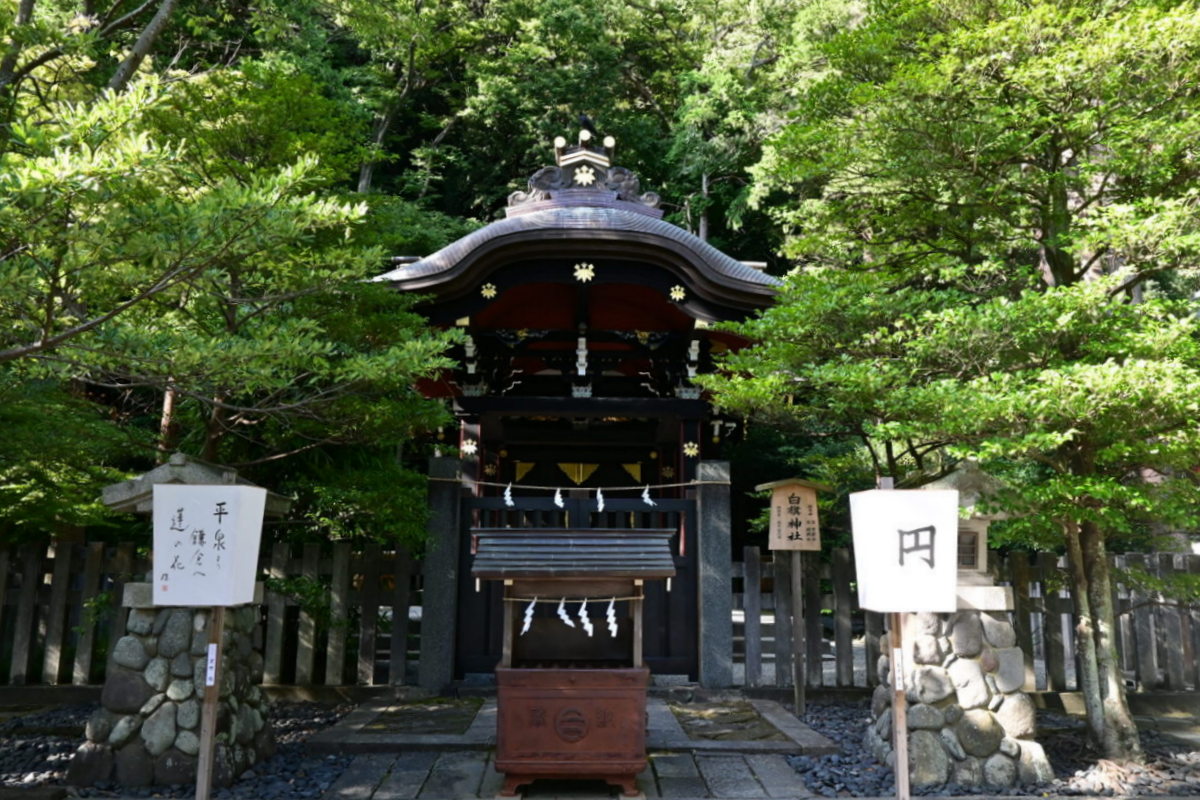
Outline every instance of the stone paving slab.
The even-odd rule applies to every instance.
[[[485,774],[491,767],[491,759],[476,752],[443,753],[436,761],[418,795],[418,800],[465,800],[479,797]]]
[[[758,783],[752,770],[743,757],[736,755],[696,756],[696,762],[708,791],[712,796],[722,798],[753,798],[763,795],[763,789]]]
[[[379,785],[372,800],[414,800],[416,799],[438,755],[435,751],[415,751],[401,754],[390,767],[387,775]]]
[[[378,787],[396,759],[396,755],[380,754],[364,754],[354,758],[346,769],[323,796],[329,800],[372,800]]]
[[[365,753],[358,755],[334,785],[323,795],[322,800],[494,800],[502,786],[504,777],[495,770],[493,753],[475,750],[450,752],[416,751],[399,754]],[[788,765],[784,756],[776,754],[732,754],[716,756],[695,755],[688,753],[650,753],[646,770],[638,776],[638,786],[646,800],[765,800],[810,798],[799,776]],[[524,800],[619,800],[619,789],[599,782],[562,780],[538,780],[524,787]]]
[[[319,752],[355,752],[359,754],[321,800],[493,800],[503,784],[503,776],[494,769],[496,700],[487,698],[464,734],[409,733],[375,721],[397,705],[392,699],[365,703],[336,725],[308,739],[310,749]],[[785,754],[838,752],[835,744],[807,727],[778,703],[768,700],[750,700],[759,715],[783,733],[788,742],[690,740],[663,698],[650,697],[647,706],[648,768],[636,778],[645,800],[786,800],[810,797],[798,775],[786,762]],[[600,782],[563,781],[536,781],[524,789],[527,800],[615,800],[619,791]]]
[[[311,751],[324,753],[369,752],[391,753],[414,750],[487,750],[495,747],[497,700],[488,697],[479,709],[467,730],[461,734],[441,734],[380,729],[374,723],[396,705],[393,700],[382,699],[365,703],[333,726],[312,736],[307,742]],[[839,751],[835,743],[812,730],[778,703],[770,700],[754,699],[750,701],[759,715],[787,737],[787,741],[750,741],[690,739],[663,698],[650,697],[647,702],[647,749],[675,752],[789,754],[823,755]]]
[[[746,763],[753,772],[755,777],[764,790],[767,797],[774,798],[791,798],[810,794],[794,769],[787,763],[786,759],[771,755],[755,754],[745,756]]]
[[[395,705],[393,700],[381,699],[365,703],[334,725],[308,738],[308,746],[311,751],[324,753],[369,752],[396,752],[404,750],[485,750],[494,747],[496,726],[496,700],[492,698],[484,701],[467,730],[461,734],[407,733],[391,730],[374,730],[368,729],[379,717]]]
[[[690,739],[665,702],[659,698],[649,698],[647,705],[647,748],[653,750],[682,751],[712,753],[760,753],[823,755],[836,753],[840,750],[835,743],[810,728],[775,701],[763,699],[750,699],[750,703],[759,715],[786,736],[788,741],[754,741]]]

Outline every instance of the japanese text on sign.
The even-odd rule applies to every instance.
[[[153,553],[154,601],[156,605],[184,605],[193,606],[236,605],[252,601],[262,520],[266,493],[262,488],[232,485],[189,485],[159,484],[154,487],[154,546]]]
[[[156,578],[166,592],[173,574],[180,572],[196,577],[218,576],[223,570],[222,557],[226,550],[226,533],[218,526],[210,532],[203,526],[205,521],[203,513],[197,521],[193,523],[186,507],[180,506],[172,513],[169,529],[175,536],[172,546],[171,564]],[[227,501],[217,501],[214,506],[211,516],[216,518],[216,526],[230,513],[226,509]]]
[[[859,600],[861,608],[883,612],[951,612],[956,609],[958,492],[950,490],[874,490],[851,494],[850,499]]]
[[[774,550],[821,550],[816,491],[814,488],[795,483],[788,483],[773,487],[770,510],[770,548]]]

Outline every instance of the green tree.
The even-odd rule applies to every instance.
[[[1023,516],[1026,533],[1062,542],[1070,561],[1083,689],[1091,737],[1106,758],[1138,758],[1141,751],[1116,658],[1107,542],[1153,519],[1178,526],[1199,521],[1191,470],[1200,459],[1194,413],[1200,406],[1200,355],[1193,307],[1164,293],[1164,279],[1193,281],[1199,240],[1195,151],[1200,17],[1193,3],[890,1],[873,4],[863,22],[820,47],[831,72],[804,87],[795,119],[774,137],[757,169],[760,196],[787,191],[792,199],[773,210],[789,235],[786,250],[798,263],[775,308],[742,329],[762,343],[728,360],[730,375],[714,383],[724,406],[759,409],[801,425],[835,426],[869,444],[880,474],[933,472],[945,455],[1037,465],[1044,478],[1017,486],[1005,503]]]
[[[337,448],[365,448],[360,463],[394,456],[398,443],[440,420],[442,411],[415,392],[414,381],[444,365],[440,355],[452,336],[435,332],[410,311],[414,302],[365,281],[386,264],[384,246],[437,248],[465,227],[396,199],[350,197],[347,183],[369,152],[370,110],[355,99],[348,71],[337,72],[323,34],[339,30],[328,8],[314,4],[258,4],[239,17],[233,5],[162,2],[129,9],[27,1],[0,22],[0,372],[7,418],[23,430],[0,445],[0,466],[9,482],[4,499],[8,530],[33,530],[50,518],[79,521],[91,508],[97,484],[116,477],[79,459],[139,469],[150,453],[182,446],[207,457],[247,465],[270,464],[287,455],[328,450],[324,464],[346,459]],[[420,490],[389,473],[408,493],[373,515],[394,524]],[[336,502],[345,518],[352,501],[379,504],[381,493],[344,491]],[[53,425],[37,425],[40,406],[64,416]],[[303,512],[315,519],[334,519],[315,506]],[[382,536],[386,523],[356,529]],[[276,473],[280,481],[303,481],[299,475]],[[318,470],[320,458],[297,463]]]

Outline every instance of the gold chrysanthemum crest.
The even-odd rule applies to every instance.
[[[596,174],[593,168],[585,164],[576,169],[574,175],[574,180],[576,184],[586,187],[590,186],[596,181]]]
[[[574,276],[577,281],[586,283],[592,280],[595,275],[595,267],[592,263],[582,262],[574,265]]]

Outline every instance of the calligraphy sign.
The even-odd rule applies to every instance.
[[[253,601],[266,492],[264,488],[234,485],[203,485],[157,484],[153,487],[153,601],[155,605],[186,606],[235,606]]]
[[[879,612],[951,612],[956,611],[958,499],[957,490],[873,490],[850,494],[850,506],[860,607]]]
[[[781,481],[774,484],[765,484],[757,489],[771,488],[769,535],[769,549],[776,550],[820,551],[821,545],[817,505],[817,485],[792,481]]]

